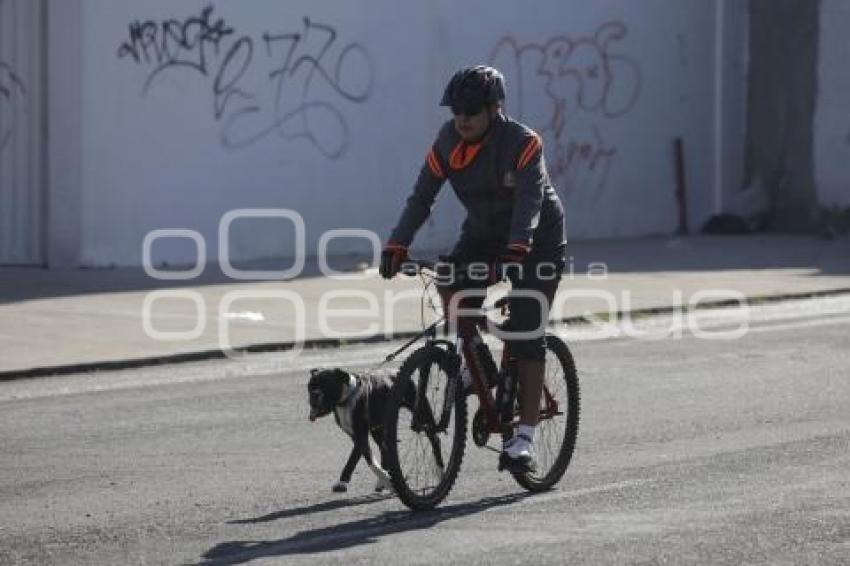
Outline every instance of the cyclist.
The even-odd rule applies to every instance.
[[[545,372],[545,340],[543,334],[548,315],[565,263],[566,238],[563,207],[550,181],[545,165],[541,138],[534,131],[504,115],[505,83],[503,75],[492,67],[481,65],[458,70],[446,86],[440,105],[449,107],[454,117],[443,125],[423,164],[413,191],[382,253],[380,272],[385,279],[397,274],[407,256],[407,250],[415,234],[427,218],[441,186],[447,178],[467,213],[460,238],[450,257],[458,263],[478,262],[520,264],[517,269],[509,271],[514,290],[538,291],[546,298],[545,304],[532,297],[511,298],[510,330],[522,332],[535,331],[534,338],[509,341],[517,364],[520,406],[520,423],[514,435],[504,443],[499,461],[510,470],[522,472],[535,470],[533,445]],[[462,285],[468,289],[475,283],[466,280]],[[462,308],[473,308],[469,302],[461,302]]]

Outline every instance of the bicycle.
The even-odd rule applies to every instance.
[[[438,329],[448,327],[449,296],[441,291],[444,315],[385,359],[389,362],[422,338],[426,338],[425,344],[410,354],[401,365],[385,417],[384,430],[384,463],[396,493],[404,504],[414,510],[433,509],[448,495],[459,473],[466,445],[467,399],[460,368],[464,360],[472,379],[472,392],[478,396],[479,408],[472,420],[471,435],[476,446],[486,447],[491,434],[500,434],[503,440],[509,439],[519,415],[516,362],[511,356],[509,343],[504,344],[499,369],[480,331],[489,310],[500,309],[504,315],[509,308],[509,295],[458,325],[455,341],[437,337]],[[548,332],[545,336],[547,352],[546,371],[536,443],[537,469],[529,473],[510,472],[519,485],[532,493],[550,489],[563,477],[573,453],[578,431],[580,403],[579,381],[573,358],[567,344]],[[425,292],[437,277],[436,263],[408,259],[401,271],[407,275],[419,275],[426,279]],[[403,435],[413,435],[412,447],[402,440]],[[412,450],[414,458],[413,465],[406,465]],[[444,453],[445,442],[451,442],[450,448]]]

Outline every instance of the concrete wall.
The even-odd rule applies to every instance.
[[[749,56],[746,164],[746,183],[750,186],[764,186],[769,197],[768,228],[779,231],[809,232],[817,219],[817,200],[813,144],[814,134],[814,116],[817,98],[817,68],[820,0],[750,0]]]
[[[715,67],[714,120],[714,165],[712,205],[713,213],[740,212],[740,192],[746,188],[745,175],[745,149],[747,114],[747,83],[749,59],[749,8],[747,2],[735,0],[723,0],[715,4],[716,15],[715,34],[715,60],[721,63]]]
[[[48,168],[48,181],[47,264],[51,267],[63,267],[80,265],[86,253],[83,247],[83,186],[82,168],[86,149],[83,144],[84,119],[83,102],[83,40],[84,0],[49,1],[47,9],[48,27],[47,89],[48,93]]]
[[[703,0],[604,0],[595,2],[548,0],[529,5],[511,1],[357,2],[252,0],[238,3],[155,0],[52,0],[50,18],[51,192],[51,260],[53,264],[111,265],[140,264],[144,235],[156,228],[186,228],[199,231],[216,257],[219,219],[233,208],[273,207],[297,210],[306,219],[307,253],[314,253],[319,236],[332,228],[368,228],[384,238],[394,223],[436,131],[447,114],[436,105],[446,80],[457,67],[487,60],[503,68],[509,79],[508,111],[543,133],[550,170],[568,211],[568,227],[572,239],[673,233],[677,225],[672,139],[683,137],[687,156],[691,226],[697,226],[715,211],[727,183],[719,152],[734,157],[741,135],[716,112],[743,108],[733,63],[740,60],[740,8],[725,11],[732,23],[717,34],[717,4]],[[293,231],[284,221],[237,221],[229,243],[235,259],[293,255]],[[453,242],[462,216],[447,186],[435,214],[416,239],[421,248],[443,249]],[[194,256],[191,241],[170,240],[155,247],[156,261],[191,262]],[[340,242],[334,252],[363,251],[364,241]],[[725,49],[717,50],[716,37],[733,36]],[[731,80],[718,89],[718,75]],[[716,73],[719,56],[725,69]]]
[[[845,0],[821,0],[819,61],[818,70],[818,94],[815,118],[815,173],[820,204],[824,206],[850,206],[850,43],[847,39],[847,31],[850,27],[850,4]]]

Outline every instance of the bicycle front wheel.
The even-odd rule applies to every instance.
[[[541,399],[541,418],[536,431],[534,446],[537,469],[532,473],[514,473],[514,478],[521,486],[530,491],[537,492],[548,490],[560,480],[566,471],[572,456],[577,438],[579,422],[580,396],[578,376],[574,361],[568,346],[558,337],[547,334],[544,386],[544,394]]]
[[[384,433],[386,468],[391,478],[396,493],[405,505],[416,510],[431,509],[440,503],[450,492],[460,469],[466,442],[466,400],[451,360],[451,354],[438,346],[428,345],[413,352],[401,366],[385,418]]]

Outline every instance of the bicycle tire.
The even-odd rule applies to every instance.
[[[567,407],[567,414],[564,420],[564,436],[553,462],[547,466],[541,466],[540,457],[537,458],[538,469],[532,473],[512,473],[513,477],[522,487],[531,492],[541,492],[551,489],[564,475],[572,457],[577,439],[580,413],[580,393],[578,376],[573,357],[566,343],[556,336],[547,334],[546,339],[547,351],[555,356],[562,371],[561,379],[566,386],[566,399],[556,398],[560,405]],[[551,424],[542,420],[538,427],[535,443],[535,449],[538,453],[543,440],[542,435],[547,433],[546,427]],[[546,383],[551,392],[554,388],[555,383],[550,383],[549,360],[547,358],[547,368]]]
[[[466,443],[467,408],[462,386],[451,361],[451,354],[442,348],[432,345],[426,345],[412,353],[401,366],[385,417],[384,436],[385,467],[389,473],[395,492],[404,504],[414,510],[426,510],[434,508],[448,495],[460,470]],[[450,383],[454,380],[452,408],[454,428],[450,433],[443,431],[442,435],[451,436],[452,445],[438,482],[432,489],[418,489],[412,482],[400,459],[399,446],[399,434],[406,431],[416,434],[424,434],[432,451],[440,452],[427,432],[419,433],[413,429],[414,417],[411,405],[411,385],[416,384],[413,395],[418,391],[424,391],[427,398],[432,367],[437,367],[446,378],[443,403]],[[405,411],[411,414],[411,426],[399,425],[400,416]]]

